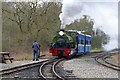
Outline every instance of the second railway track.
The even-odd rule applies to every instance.
[[[120,66],[118,65],[116,65],[106,60],[109,58],[113,55],[116,55],[113,53],[112,55],[111,53],[109,54],[110,53],[101,55],[95,57],[95,61],[100,64],[106,67],[110,68],[114,70],[120,71]]]

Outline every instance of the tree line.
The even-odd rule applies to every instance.
[[[31,46],[33,41],[36,40],[42,45],[41,49],[44,50],[47,48],[48,48],[48,43],[49,45],[52,40],[52,38],[55,33],[55,32],[59,30],[60,21],[59,19],[59,15],[61,11],[61,3],[49,2],[44,2],[41,4],[37,2],[3,2],[2,5],[2,10],[3,28],[3,51],[9,50],[18,51],[22,49],[23,51],[26,50],[28,51],[31,50]]]
[[[52,40],[56,33],[60,28],[60,22],[59,15],[61,12],[62,4],[59,2],[42,2],[42,4],[38,2],[3,2],[2,5],[2,12],[3,26],[3,30],[2,34],[3,36],[2,40],[3,46],[3,51],[11,51],[15,52],[24,51],[30,52],[31,50],[31,46],[33,41],[36,40],[42,45],[41,48],[44,52],[47,49],[49,49],[49,45],[52,41]],[[69,25],[66,26],[66,29],[75,29],[83,31],[85,31],[86,34],[89,34],[93,36],[93,44],[92,42],[93,49],[96,48],[101,48],[102,44],[106,44],[108,42],[109,38],[104,32],[99,29],[96,30],[96,35],[94,35],[93,27],[94,23],[93,20],[90,20],[89,16],[85,15],[84,14],[84,18],[77,20],[73,23]]]
[[[83,15],[83,18],[77,20],[73,23],[72,23],[69,25],[67,25],[66,29],[75,29],[81,31],[83,31],[84,34],[88,34],[92,36],[92,42],[91,46],[92,44],[92,49],[99,48],[97,49],[102,49],[102,46],[108,43],[110,38],[107,34],[104,34],[106,33],[98,28],[96,29],[97,30],[93,29],[94,24],[94,20],[89,17],[91,16]]]

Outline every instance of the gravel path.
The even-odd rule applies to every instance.
[[[118,72],[114,70],[107,68],[101,65],[94,61],[94,58],[86,57],[82,57],[84,56],[74,59],[69,60],[65,62],[63,66],[64,66],[64,70],[73,70],[73,73],[76,77],[81,78],[118,78]]]

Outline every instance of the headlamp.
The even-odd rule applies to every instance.
[[[63,33],[65,32],[61,31],[60,30],[59,35],[63,36],[65,34]]]

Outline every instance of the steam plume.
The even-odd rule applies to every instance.
[[[82,2],[74,0],[68,0],[70,1],[64,0],[63,1],[62,12],[59,17],[60,17],[61,23],[61,28],[65,28],[65,25],[69,25],[69,24],[74,22],[76,19],[80,19],[82,16],[83,15],[87,15],[91,17],[93,19],[94,19],[95,22],[94,29],[99,28],[103,31],[110,36],[110,42],[106,45],[102,46],[107,50],[110,50],[116,48],[118,48],[118,4],[117,0],[116,2]],[[101,26],[103,27],[100,27]]]

